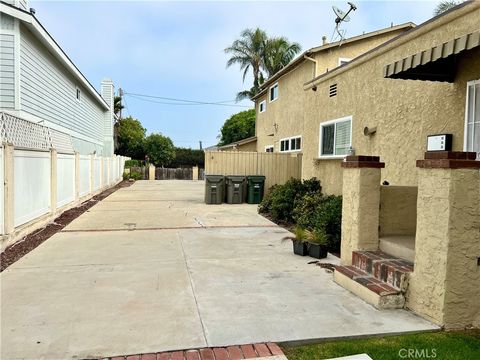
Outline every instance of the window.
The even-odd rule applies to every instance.
[[[320,125],[320,142],[319,157],[342,157],[346,155],[351,146],[352,126],[352,116],[347,117],[325,122]]]
[[[287,152],[300,151],[301,149],[301,136],[297,136],[293,137],[287,138],[280,140],[280,152]]]
[[[76,100],[79,101],[81,100],[81,92],[79,88],[76,88]]]
[[[264,100],[260,102],[259,107],[259,112],[261,113],[265,112],[266,108],[266,100]]]
[[[275,101],[278,97],[278,83],[277,83],[270,87],[269,91],[270,97],[269,95],[270,102],[271,102]]]
[[[467,82],[467,92],[465,129],[464,150],[477,153],[477,159],[480,159],[480,80]]]
[[[351,61],[353,59],[349,58],[339,58],[338,61],[338,66],[344,65],[345,64]]]
[[[274,146],[272,145],[267,145],[269,146],[265,146],[265,152],[274,152]]]

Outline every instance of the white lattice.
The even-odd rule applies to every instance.
[[[40,150],[44,150],[48,151],[52,148],[57,149],[58,152],[69,153],[73,153],[74,151],[71,139],[69,135],[36,123],[31,122],[3,112],[0,112],[0,136],[1,142],[6,142],[14,145],[15,147],[20,148]]]

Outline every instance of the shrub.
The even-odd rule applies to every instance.
[[[276,185],[272,187],[267,195],[259,206],[259,212],[269,214],[274,221],[285,222],[289,223],[293,222],[293,208],[294,210],[296,200],[301,198],[307,194],[320,193],[320,182],[315,178],[302,182],[301,180],[292,178],[282,185]]]
[[[138,160],[126,160],[125,163],[125,168],[138,167],[140,167],[142,165],[142,161]]]
[[[136,180],[143,180],[143,174],[139,172],[133,171],[130,174],[130,178]]]
[[[327,245],[330,251],[339,252],[340,248],[341,232],[342,206],[342,197],[333,195],[327,196],[323,196],[319,193],[310,193],[297,200],[293,213],[293,218],[297,225],[303,228],[323,234],[326,238]]]

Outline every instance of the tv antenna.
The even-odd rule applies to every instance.
[[[355,4],[351,2],[347,2],[350,7],[350,8],[346,13],[337,7],[335,6],[332,7],[334,12],[336,16],[335,22],[336,24],[333,35],[332,36],[331,42],[334,42],[338,36],[340,42],[339,46],[340,46],[345,38],[346,31],[345,29],[341,29],[340,27],[344,22],[348,22],[350,21],[350,17],[349,16],[350,12],[357,10],[357,8]]]

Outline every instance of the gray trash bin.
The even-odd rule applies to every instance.
[[[223,175],[205,175],[205,204],[222,204],[225,198],[225,183]]]
[[[240,204],[245,202],[246,194],[246,176],[227,176],[226,179],[227,203],[232,204]]]

